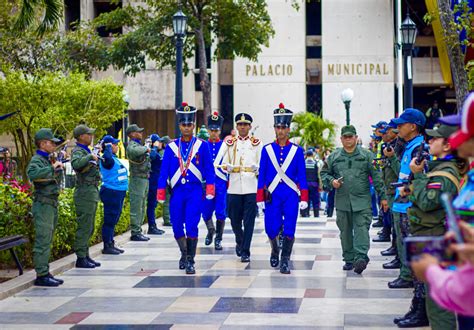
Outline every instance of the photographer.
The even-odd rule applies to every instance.
[[[457,195],[461,178],[460,173],[465,164],[464,160],[457,158],[448,140],[449,136],[455,131],[456,127],[441,125],[439,128],[425,130],[429,137],[430,153],[437,160],[430,161],[427,165],[425,160],[418,164],[416,159],[411,160],[410,169],[414,175],[414,180],[408,190],[403,187],[399,188],[401,196],[407,196],[413,204],[408,210],[409,229],[412,236],[443,236],[446,231],[445,221],[446,213],[441,203],[440,196],[442,192],[452,195]],[[430,325],[434,329],[454,329],[456,325],[456,320],[454,315],[442,309],[427,296],[425,301],[425,290],[428,290],[419,279],[415,278],[415,289],[410,310],[403,319],[394,319],[399,327],[417,327]],[[428,168],[427,173],[423,173],[426,164]]]
[[[474,329],[474,299],[472,299],[474,292],[474,228],[467,223],[472,223],[474,219],[474,205],[473,201],[474,185],[474,169],[467,174],[467,182],[453,203],[457,215],[461,220],[459,224],[465,243],[461,244],[451,244],[449,250],[457,255],[460,266],[456,271],[442,269],[439,260],[427,254],[423,254],[420,258],[410,264],[416,276],[430,285],[430,295],[437,304],[449,310],[457,313],[459,329]],[[457,150],[461,157],[474,157],[474,96],[472,92],[466,100],[463,107],[462,115],[444,117],[442,121],[452,125],[460,125],[461,129],[450,137],[449,142],[452,148]],[[447,238],[451,237],[453,233],[448,233]]]

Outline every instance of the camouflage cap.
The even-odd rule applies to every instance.
[[[60,142],[60,139],[56,138],[53,133],[51,129],[47,128],[42,128],[36,132],[34,137],[35,141],[45,140],[49,140],[56,143]]]
[[[95,133],[95,129],[90,128],[87,126],[83,124],[76,126],[73,131],[74,138],[78,139],[77,138],[81,135],[86,134],[93,134]]]
[[[458,127],[456,126],[441,125],[432,129],[426,129],[426,134],[431,137],[436,137],[449,138],[453,133],[457,131]]]
[[[347,126],[343,126],[341,130],[341,136],[344,136],[357,135],[356,128],[352,125],[345,125]]]

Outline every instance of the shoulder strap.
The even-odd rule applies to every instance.
[[[438,177],[440,176],[449,179],[456,187],[458,193],[460,189],[460,180],[450,173],[445,171],[434,171],[426,174],[428,178],[434,177]]]

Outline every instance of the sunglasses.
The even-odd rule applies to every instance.
[[[289,128],[287,126],[283,125],[274,125],[274,128],[279,129],[284,129]]]
[[[194,124],[192,123],[180,123],[180,126],[186,127],[190,127]]]

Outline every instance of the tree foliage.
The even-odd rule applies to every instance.
[[[290,133],[290,138],[301,138],[300,144],[306,146],[314,146],[319,145],[323,153],[329,149],[333,149],[335,145],[336,128],[336,124],[328,120],[326,120],[321,117],[309,112],[304,112],[294,115],[292,123],[292,129]]]
[[[236,56],[256,60],[263,47],[269,45],[269,41],[274,33],[265,0],[185,0],[178,2],[174,0],[144,0],[141,5],[129,4],[108,13],[102,14],[91,23],[95,28],[104,27],[111,29],[122,27],[127,27],[127,33],[115,36],[108,49],[112,63],[115,68],[125,69],[126,73],[134,74],[145,68],[145,60],[148,58],[156,62],[158,68],[170,66],[174,67],[176,59],[175,40],[172,28],[172,18],[180,7],[188,18],[188,32],[183,51],[186,73],[188,69],[186,61],[196,54],[199,63],[200,85],[203,91],[203,99],[205,115],[210,114],[211,104],[211,85],[208,77],[206,47],[214,45],[213,59],[232,59]]]
[[[26,29],[35,29],[40,35],[47,31],[51,31],[56,29],[63,18],[64,12],[64,5],[63,0],[21,0],[17,5],[19,8],[19,12],[15,22],[15,31],[23,32]]]
[[[123,117],[126,105],[122,98],[122,87],[109,80],[97,81],[87,80],[84,74],[74,74],[64,75],[60,73],[45,73],[40,76],[30,76],[17,71],[6,72],[4,79],[0,79],[0,114],[4,114],[17,111],[17,114],[0,123],[0,134],[6,133],[12,136],[14,140],[23,175],[27,163],[31,157],[35,148],[33,139],[35,131],[42,127],[51,127],[56,134],[64,138],[69,137],[74,127],[80,123],[85,123],[97,129],[97,135],[101,136],[110,125]]]

